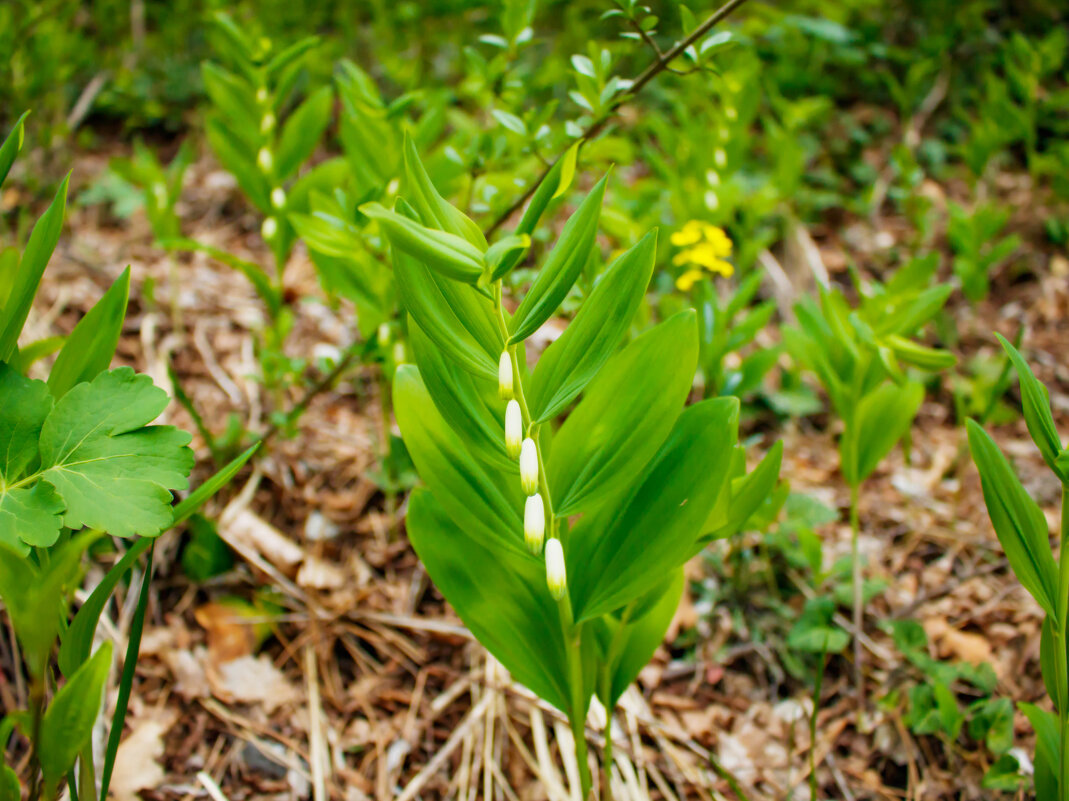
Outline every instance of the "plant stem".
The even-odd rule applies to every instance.
[[[850,492],[850,513],[852,572],[854,641],[854,660],[855,684],[858,707],[858,720],[860,721],[864,706],[865,696],[863,662],[863,650],[861,640],[863,621],[863,588],[859,546],[859,485],[852,485]]]
[[[1057,600],[1057,618],[1054,622],[1055,667],[1058,681],[1056,701],[1060,723],[1059,786],[1060,801],[1069,801],[1069,664],[1067,664],[1067,632],[1069,632],[1069,547],[1066,542],[1069,538],[1069,484],[1063,484],[1062,493],[1059,557],[1059,592]]]
[[[391,410],[392,406],[391,383],[386,373],[386,365],[384,361],[379,374],[380,415],[381,431],[381,458],[383,466],[383,473],[386,477],[387,485],[384,493],[386,510],[389,521],[389,530],[391,539],[396,541],[399,535],[396,510],[397,506],[397,479],[394,462],[392,458],[391,430],[392,424]]]
[[[635,96],[650,82],[662,72],[666,70],[673,61],[680,56],[692,45],[702,38],[715,26],[740,6],[747,0],[730,0],[714,12],[690,34],[669,50],[662,53],[634,80],[628,89],[617,96],[603,115],[589,124],[576,141],[585,141],[597,136],[616,113],[620,106]],[[541,174],[508,209],[498,216],[486,231],[486,237],[490,236],[524,205],[563,154],[560,154],[553,162],[546,166]]]
[[[809,750],[809,763],[810,773],[809,777],[810,797],[814,801],[818,798],[818,788],[816,774],[816,750],[817,716],[821,698],[822,686],[827,658],[827,653],[826,649],[821,652],[814,684],[813,707],[809,722],[810,745]]]
[[[558,605],[559,619],[565,646],[568,674],[568,683],[571,694],[568,717],[575,744],[575,755],[580,772],[581,798],[586,801],[590,798],[592,782],[585,731],[585,722],[587,706],[584,689],[581,643],[582,625],[575,622],[569,594],[566,590]],[[535,443],[538,460],[538,472],[539,490],[542,495],[547,517],[549,537],[558,537],[558,522],[554,514],[552,500],[543,460],[539,427],[533,423],[525,395],[522,377],[516,355],[519,345],[507,347],[512,365],[514,395],[520,408],[525,431]],[[499,328],[505,343],[509,336],[504,314],[501,284],[497,281],[492,292]]]

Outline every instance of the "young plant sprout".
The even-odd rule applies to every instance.
[[[506,236],[490,247],[474,223],[439,195],[408,140],[401,197],[392,211],[374,202],[361,207],[392,245],[398,291],[407,314],[416,364],[399,367],[394,384],[395,408],[404,440],[426,487],[412,493],[407,520],[409,538],[433,580],[473,633],[516,678],[567,715],[573,731],[583,799],[593,790],[584,723],[594,694],[610,710],[659,645],[681,595],[683,565],[714,535],[726,535],[767,497],[779,472],[778,446],[750,476],[740,474],[736,443],[739,404],[736,399],[713,399],[684,408],[698,365],[698,337],[694,311],[680,312],[622,347],[653,271],[657,235],[649,233],[606,268],[568,327],[529,370],[525,342],[558,308],[595,252],[595,237],[606,179],[599,181],[573,214],[513,314],[504,305],[502,279],[519,261],[541,214],[567,187],[559,165],[538,188],[518,227],[523,235]],[[607,729],[603,787],[611,781],[612,739]]]

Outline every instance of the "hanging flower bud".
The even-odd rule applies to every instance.
[[[256,96],[256,101],[262,105],[267,103],[269,96],[268,91],[266,87],[260,86],[257,91]]]
[[[276,124],[276,118],[274,114],[268,111],[262,118],[260,128],[261,134],[265,135],[271,132],[274,128]]]
[[[499,377],[499,393],[502,399],[508,400],[513,397],[514,388],[513,383],[513,372],[511,359],[508,351],[503,351],[499,361],[498,379]]]
[[[516,458],[521,454],[522,430],[522,419],[520,406],[516,400],[510,400],[506,406],[505,417],[505,441],[507,454],[511,458]]]
[[[286,194],[284,189],[280,187],[275,187],[271,193],[270,198],[272,206],[277,210],[282,210],[286,203]]]
[[[257,157],[257,164],[263,172],[270,172],[273,166],[273,156],[270,150],[266,147],[262,147],[258,152]]]
[[[523,439],[519,456],[519,461],[521,480],[521,487],[526,495],[533,495],[537,492],[538,484],[538,460],[537,447],[532,438]]]
[[[541,494],[535,494],[526,499],[524,514],[524,536],[526,545],[534,555],[541,551],[544,539],[545,529],[545,512],[543,500]]]
[[[545,550],[547,585],[553,598],[558,601],[564,597],[567,588],[564,556],[560,540],[552,537],[546,542]]]
[[[275,217],[268,217],[262,222],[261,232],[263,239],[268,242],[274,239],[278,230],[278,223]]]

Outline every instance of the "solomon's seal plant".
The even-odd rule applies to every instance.
[[[395,378],[395,407],[402,434],[425,485],[410,496],[407,523],[410,540],[437,586],[478,639],[520,681],[567,715],[574,735],[584,799],[593,788],[584,725],[593,695],[610,711],[661,641],[682,593],[682,566],[715,534],[731,533],[770,492],[778,474],[779,448],[750,476],[738,472],[737,399],[713,399],[684,408],[698,364],[698,335],[694,311],[680,312],[623,346],[655,265],[656,234],[647,234],[606,269],[563,334],[529,367],[525,341],[556,311],[595,252],[595,238],[607,177],[597,183],[569,220],[513,312],[506,305],[501,281],[524,255],[530,231],[562,182],[561,168],[553,169],[534,195],[517,230],[489,246],[476,225],[439,195],[412,149],[395,209],[368,203],[361,210],[376,221],[393,248],[398,291],[406,310],[416,364],[400,367]],[[610,777],[612,738],[607,736],[604,766]]]
[[[860,303],[852,309],[842,291],[834,288],[821,288],[819,304],[808,298],[795,306],[798,325],[784,328],[784,343],[797,364],[817,375],[843,425],[839,443],[841,473],[850,488],[850,519],[852,532],[853,610],[856,682],[859,701],[864,698],[861,640],[864,601],[859,548],[860,529],[858,515],[860,487],[897,443],[907,437],[924,396],[923,384],[909,376],[903,365],[928,372],[946,369],[957,362],[953,354],[917,343],[912,337],[942,309],[953,288],[947,284],[933,284],[937,260],[921,258],[904,265],[884,283],[857,284]]]
[[[1029,703],[1018,704],[1036,731],[1034,774],[1036,799],[1069,800],[1069,626],[1069,473],[1069,449],[1064,448],[1053,419],[1048,391],[1032,372],[1025,360],[1013,345],[999,335],[1000,342],[1011,359],[1019,379],[1023,411],[1029,433],[1044,460],[1062,486],[1060,550],[1056,561],[1050,544],[1047,520],[1038,504],[1030,497],[1010,464],[991,437],[974,420],[967,420],[970,449],[981,478],[984,498],[992,524],[1015,576],[1046,613],[1041,634],[1040,659],[1043,681],[1054,706],[1053,713]]]

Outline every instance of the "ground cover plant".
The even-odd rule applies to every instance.
[[[1064,522],[1069,209],[1065,9],[1055,2],[816,3],[491,0],[341,4],[247,0],[235,3],[15,2],[0,8],[0,494],[0,794],[4,798],[616,799],[1065,798],[1068,785]]]

